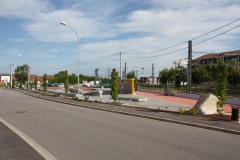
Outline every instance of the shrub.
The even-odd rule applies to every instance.
[[[44,95],[48,96],[52,95],[48,92],[44,92]]]
[[[89,99],[89,96],[85,96],[84,99],[86,101],[90,100]]]
[[[178,110],[180,115],[182,115],[186,112],[185,111],[184,109],[180,107]]]
[[[190,111],[190,113],[194,116],[196,116],[198,113],[198,108],[197,110],[194,106]]]

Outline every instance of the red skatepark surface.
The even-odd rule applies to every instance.
[[[165,101],[178,103],[188,105],[193,107],[197,102],[197,100],[193,99],[184,98],[172,96],[165,96],[164,94],[158,93],[151,93],[139,91],[134,92],[139,96],[144,96],[142,97],[149,98],[159,100],[163,100]],[[229,105],[225,105],[223,108],[225,113],[230,114],[231,114],[231,107]]]

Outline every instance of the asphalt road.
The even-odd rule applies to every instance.
[[[239,159],[240,155],[240,136],[213,131],[174,124],[118,114],[84,108],[57,103],[34,98],[15,91],[5,90],[0,90],[0,116],[14,126],[31,138],[55,157],[60,160],[74,160],[78,159],[83,160],[113,160],[117,159],[122,160],[154,160],[158,159],[171,160],[177,160],[181,159],[190,160],[203,160],[210,159],[212,160]]]

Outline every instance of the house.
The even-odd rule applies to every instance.
[[[0,84],[3,86],[7,86],[8,83],[10,83],[11,79],[9,74],[0,74]]]
[[[232,51],[217,53],[206,54],[193,60],[194,61],[199,63],[200,64],[212,64],[217,63],[218,59],[224,59],[224,62],[232,61],[233,60],[238,60],[239,62],[240,58],[240,50],[235,50],[237,51]]]
[[[43,79],[40,77],[36,75],[30,75],[29,78],[29,83],[34,83],[35,81],[36,78],[38,84],[42,84],[43,83]]]

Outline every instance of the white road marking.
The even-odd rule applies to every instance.
[[[0,116],[0,121],[13,131],[25,141],[33,148],[43,157],[47,160],[57,160],[57,158],[56,158],[46,150],[33,140],[25,134],[12,125],[2,118]]]

